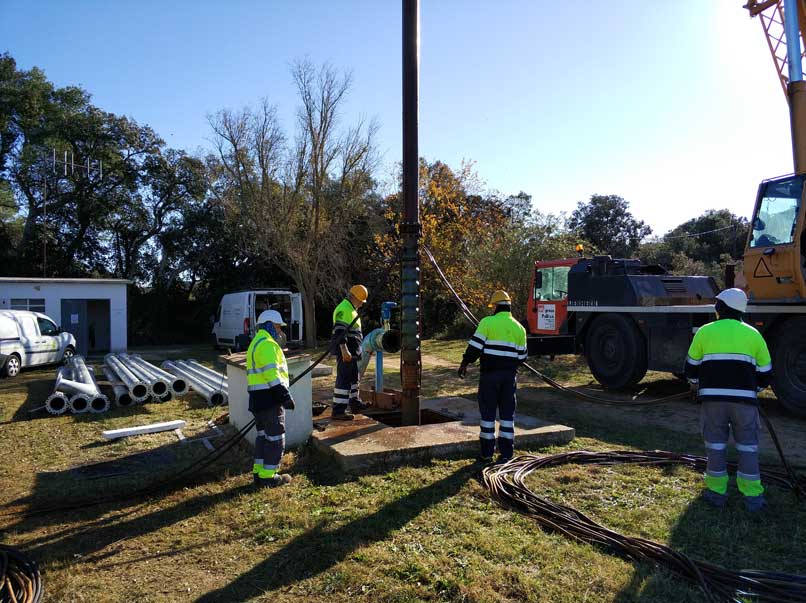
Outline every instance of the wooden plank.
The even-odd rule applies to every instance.
[[[136,435],[175,430],[180,429],[186,425],[186,421],[182,420],[164,422],[113,430],[102,431],[102,434],[105,439],[110,440]]]

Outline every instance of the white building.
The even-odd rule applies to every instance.
[[[65,331],[71,332],[75,336],[79,354],[94,354],[112,351],[125,351],[127,347],[127,286],[131,281],[120,279],[91,279],[0,277],[0,309],[14,309],[41,312],[49,316]]]

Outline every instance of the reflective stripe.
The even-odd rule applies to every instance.
[[[729,396],[751,398],[756,398],[756,392],[751,390],[720,388],[705,388],[699,390],[699,396]]]
[[[284,433],[279,435],[269,435],[265,436],[266,440],[272,442],[283,440],[285,437]]]
[[[480,434],[480,438],[483,439],[488,439],[493,440],[495,439],[495,435],[496,434],[492,433],[481,432]]]
[[[500,356],[518,358],[518,352],[513,352],[497,350],[488,349],[484,348],[484,354],[496,356]]]
[[[737,478],[739,478],[748,481],[760,481],[761,477],[760,474],[748,474],[740,472],[737,471]]]
[[[727,447],[727,443],[717,443],[705,441],[705,446],[707,449],[716,450],[725,450]]]
[[[490,428],[494,428],[495,426],[495,421],[490,421],[480,420],[480,426],[483,427]]]
[[[772,364],[768,364],[763,366],[758,366],[756,369],[757,372],[768,372],[772,370]]]
[[[686,362],[692,365],[696,366],[701,364],[702,360],[696,360],[692,358],[689,356],[687,356]]]
[[[498,436],[499,438],[508,439],[514,440],[514,432],[499,431]]]
[[[736,443],[736,447],[737,451],[742,452],[757,452],[758,450],[758,445],[749,445]]]
[[[261,384],[247,385],[247,391],[253,391],[270,389],[270,388],[275,386],[281,384],[281,379],[275,379],[270,382]]]
[[[498,424],[502,427],[507,427],[514,428],[514,420],[500,420]]]
[[[338,388],[334,388],[334,394],[349,394],[349,390],[345,389]]]
[[[477,342],[472,339],[468,342],[469,347],[470,346],[472,346],[478,349],[483,349],[483,344]]]
[[[475,338],[481,341],[481,342],[485,342],[487,340],[487,336],[477,331],[477,333],[476,331],[472,337],[473,338]]]
[[[263,430],[258,430],[257,433],[257,437],[261,437],[265,436],[265,431]]]
[[[274,369],[278,369],[278,364],[272,363],[259,368],[248,369],[246,374],[259,374]]]
[[[279,467],[279,465],[266,465],[264,464],[263,466],[264,470],[271,471],[276,471]]]
[[[706,470],[706,475],[712,477],[724,477],[728,475],[728,474],[727,470],[718,471],[710,470]]]
[[[499,340],[487,340],[485,345],[495,345],[509,347],[516,349],[518,349],[521,347],[517,343],[509,341]]]
[[[688,379],[688,382],[692,384],[697,384],[699,383],[699,379],[695,378],[692,378]]]
[[[734,353],[713,353],[709,354],[705,354],[702,359],[703,362],[714,360],[723,360],[747,362],[756,365],[756,359],[752,356],[744,354]]]

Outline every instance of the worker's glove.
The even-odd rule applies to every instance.
[[[466,377],[468,364],[467,363],[463,361],[460,365],[457,372],[458,376],[463,379]]]
[[[699,386],[698,383],[694,382],[689,382],[690,390],[692,397],[692,398],[696,399],[698,395],[698,390]]]
[[[341,350],[341,355],[343,362],[350,363],[353,359],[353,358],[349,351]]]
[[[284,398],[282,402],[282,407],[287,410],[295,410],[295,403],[293,398],[290,393],[291,392],[286,391]]]

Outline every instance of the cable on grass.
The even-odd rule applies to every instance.
[[[571,463],[585,465],[611,466],[629,464],[659,467],[682,465],[697,471],[704,471],[708,462],[705,457],[661,451],[611,451],[603,452],[576,451],[540,457],[531,455],[517,457],[506,463],[488,466],[483,470],[483,482],[499,505],[534,519],[545,530],[560,533],[570,539],[600,547],[616,553],[632,561],[641,561],[663,568],[699,587],[708,601],[741,603],[749,599],[757,602],[802,603],[806,600],[806,576],[755,570],[731,570],[703,561],[696,560],[665,545],[642,538],[626,536],[609,529],[572,507],[555,503],[534,493],[525,483],[526,476],[537,470]],[[806,487],[804,478],[794,478],[788,473],[761,468],[761,475],[766,483],[802,492]],[[729,468],[735,470],[737,464],[729,462]]]

